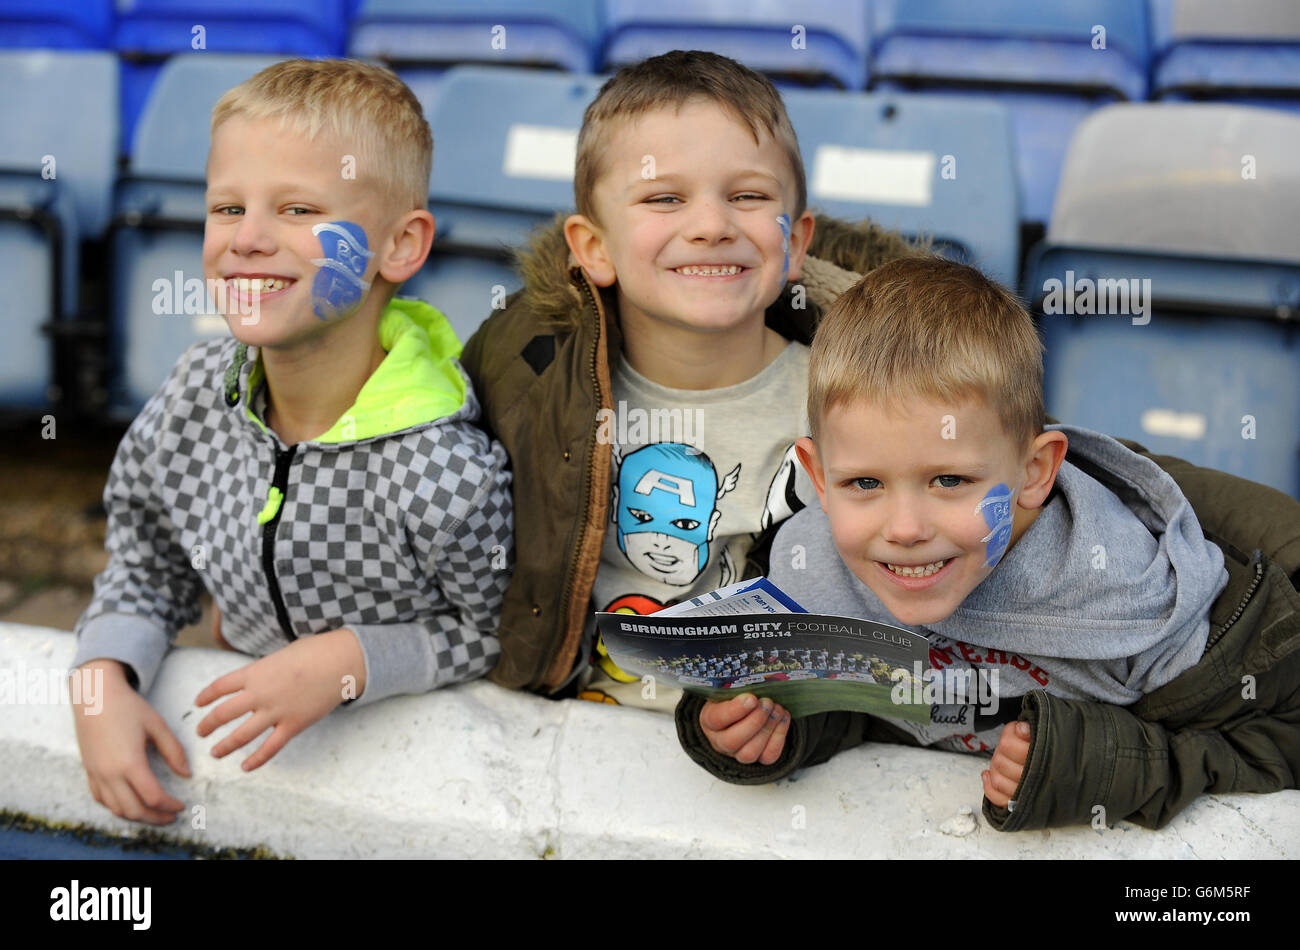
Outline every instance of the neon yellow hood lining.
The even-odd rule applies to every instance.
[[[362,387],[354,403],[329,430],[311,441],[315,443],[332,444],[359,441],[397,432],[455,414],[466,402],[466,382],[452,360],[460,355],[462,346],[447,320],[438,310],[420,300],[393,298],[382,315],[377,333],[387,355]],[[260,354],[249,375],[248,390],[254,393],[265,377]],[[252,410],[250,400],[245,401],[246,413],[265,431],[266,427]]]

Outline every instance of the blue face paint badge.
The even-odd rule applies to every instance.
[[[791,232],[791,222],[789,216],[784,213],[775,218],[780,227],[782,234],[782,246],[784,257],[782,276],[783,283],[788,276],[790,263],[789,247]]]
[[[1012,500],[1014,493],[1007,485],[1000,483],[991,488],[976,506],[974,513],[982,516],[986,524],[992,530],[980,540],[986,544],[986,558],[985,567],[994,567],[1000,561],[1008,546],[1012,531]]]
[[[311,261],[320,268],[312,286],[313,311],[320,320],[332,320],[351,313],[371,285],[362,279],[369,260],[373,255],[369,250],[365,233],[361,226],[347,221],[316,224],[312,231],[320,240],[325,257]]]

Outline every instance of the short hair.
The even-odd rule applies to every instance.
[[[798,196],[792,220],[803,213],[808,199],[804,167],[796,135],[778,90],[766,77],[731,59],[711,52],[675,50],[625,67],[606,82],[586,110],[578,138],[574,180],[575,204],[578,212],[596,221],[593,192],[602,170],[601,159],[607,150],[611,134],[616,125],[660,108],[682,107],[693,100],[711,100],[746,126],[758,142],[763,131],[774,138],[782,147],[790,163]]]
[[[837,404],[862,400],[885,407],[910,399],[924,399],[953,405],[976,397],[996,413],[1006,434],[1025,447],[1044,429],[1042,344],[1030,315],[1016,296],[974,268],[932,256],[896,259],[873,270],[836,300],[816,330],[810,357],[807,413],[814,442],[826,413]]]
[[[280,123],[313,139],[324,130],[359,153],[358,174],[372,180],[391,200],[408,211],[427,207],[433,148],[432,134],[418,99],[400,78],[386,68],[355,60],[337,59],[314,60],[292,59],[276,63],[226,92],[212,109],[211,133],[235,114],[254,119],[280,119]]]

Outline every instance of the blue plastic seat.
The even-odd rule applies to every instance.
[[[1109,89],[1118,99],[1145,99],[1149,40],[1145,5],[1125,0],[1087,0],[1066,4],[1044,4],[1035,0],[987,0],[978,4],[959,0],[873,0],[871,30],[873,49],[871,66],[873,78],[961,81],[1038,87]],[[1104,28],[1104,49],[1100,46],[1098,27]]]
[[[0,0],[0,48],[103,49],[109,46],[113,13],[112,0],[81,0],[75,3],[53,4],[46,0]]]
[[[1234,6],[1228,17],[1220,4],[1201,0],[1151,0],[1153,49],[1152,96],[1172,100],[1201,99],[1273,106],[1300,111],[1300,6],[1289,0],[1259,0]]]
[[[107,52],[0,51],[0,124],[6,131],[0,138],[0,284],[5,290],[1,324],[10,332],[9,345],[0,348],[0,402],[10,405],[42,405],[53,375],[50,339],[39,328],[54,321],[74,319],[95,302],[79,300],[80,241],[100,237],[108,224],[117,142],[116,103],[118,68],[115,56]]]
[[[405,79],[409,70],[445,69],[452,64],[474,62],[542,66],[583,73],[591,70],[600,33],[599,0],[560,0],[544,4],[523,0],[364,0],[353,23],[348,55],[378,59],[390,64]]]
[[[205,217],[205,173],[212,106],[227,90],[277,61],[277,57],[211,53],[178,54],[166,62],[140,121],[130,167],[119,184],[115,202],[116,224],[109,241],[112,265],[110,409],[115,416],[130,417],[153,394],[183,350],[198,339],[228,334],[224,319],[216,316],[178,313],[173,289],[161,296],[154,282],[164,280],[168,288],[203,279],[202,245]]]
[[[871,218],[881,224],[914,235],[929,235],[951,255],[977,265],[992,277],[1011,287],[1016,286],[1019,255],[1017,200],[1010,125],[1007,111],[998,104],[938,97],[899,94],[788,91],[783,94],[803,152],[809,189],[809,206],[846,219]]]
[[[1147,91],[1148,32],[1145,6],[1128,0],[1094,0],[1066,5],[1043,4],[1034,0],[990,0],[975,5],[959,0],[874,0],[872,7],[872,88],[884,91],[935,91],[946,95],[985,96],[1008,107],[1015,136],[1022,219],[1031,222],[1047,222],[1066,145],[1081,119],[1096,107],[1123,99],[1145,99]],[[1104,27],[1105,49],[1095,48],[1102,40],[1095,28]]]
[[[728,56],[769,75],[801,85],[825,85],[854,90],[864,88],[867,71],[868,41],[866,0],[807,0],[794,8],[777,0],[617,0],[606,0],[605,13],[607,28],[603,58],[604,67],[611,70],[673,49],[706,50]]]
[[[603,82],[603,77],[502,68],[465,66],[447,72],[428,111],[436,145],[429,204],[437,222],[437,236],[428,263],[400,292],[425,299],[446,314],[463,341],[519,282],[509,259],[513,250],[524,244],[531,230],[572,206],[574,151],[583,113]]]
[[[343,51],[347,25],[346,0],[132,0],[128,8],[120,11],[114,28],[113,45],[123,57],[122,97],[122,123],[127,147],[133,142],[134,129],[164,60],[175,53],[198,51],[312,57],[339,56]]]
[[[1065,421],[1138,440],[1150,448],[1265,483],[1300,498],[1300,232],[1293,226],[1300,214],[1300,169],[1291,158],[1300,147],[1300,119],[1281,112],[1224,105],[1128,105],[1107,106],[1084,121],[1072,142],[1047,238],[1029,257],[1023,294],[1036,308],[1047,348],[1045,389],[1048,411]],[[1241,160],[1248,153],[1258,165],[1258,176]]]

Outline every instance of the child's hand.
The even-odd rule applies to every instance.
[[[257,768],[277,753],[289,740],[326,715],[343,701],[343,679],[350,674],[356,677],[355,695],[359,697],[365,689],[365,664],[360,644],[351,630],[343,629],[299,639],[271,654],[217,679],[198,694],[195,703],[202,707],[227,694],[236,694],[209,713],[198,725],[197,734],[204,738],[217,728],[251,711],[252,716],[211,750],[218,759],[242,747],[273,726],[275,731],[241,765],[247,771]]]
[[[723,702],[707,701],[700,712],[700,724],[713,749],[744,764],[757,763],[770,765],[776,762],[782,753],[791,718],[786,709],[767,698],[759,700],[751,694],[744,694]]]
[[[1031,745],[1031,727],[1026,721],[1006,724],[999,737],[989,769],[981,773],[985,795],[992,804],[1005,808],[1018,788]]]
[[[75,730],[90,790],[94,799],[118,817],[161,825],[171,824],[184,804],[165,792],[148,765],[147,744],[151,739],[167,763],[178,775],[188,778],[190,773],[182,746],[160,715],[128,682],[122,664],[112,660],[96,660],[80,667],[79,671],[103,669],[103,681],[98,714],[88,714],[86,704],[73,703]]]

